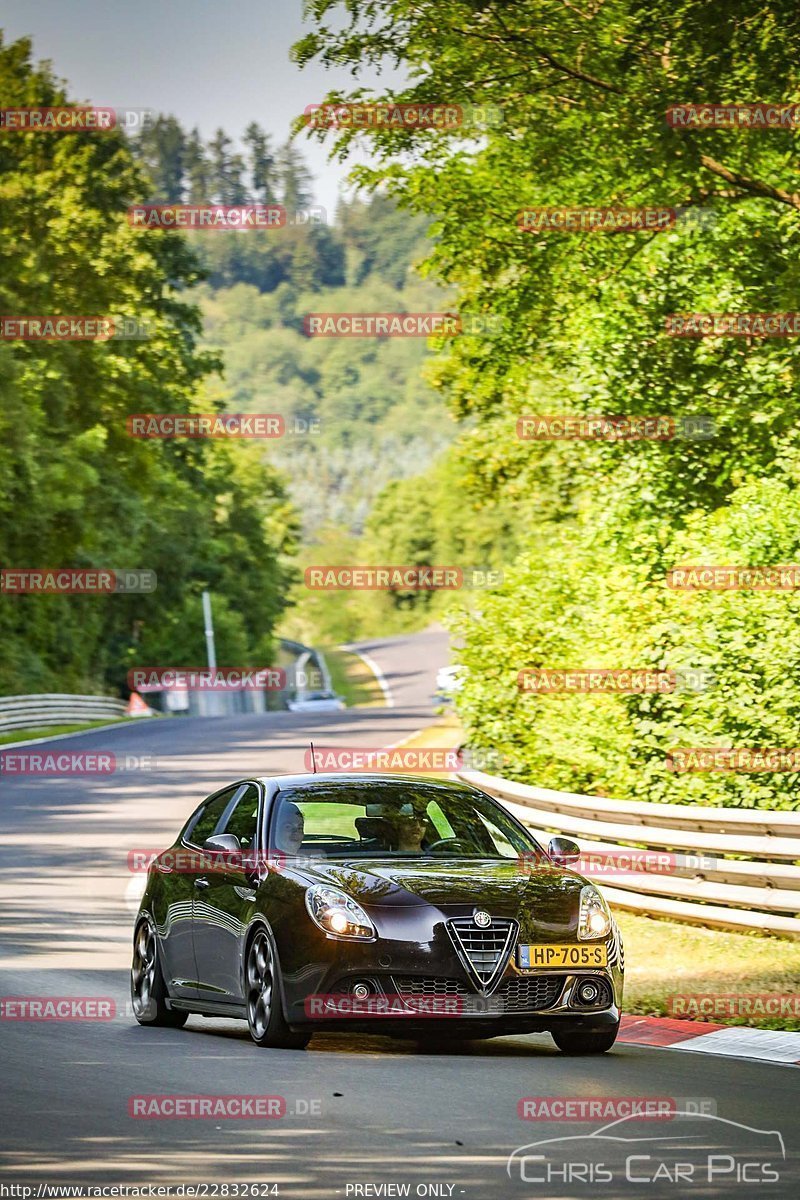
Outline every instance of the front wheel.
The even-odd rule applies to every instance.
[[[551,1031],[554,1042],[561,1052],[571,1055],[584,1055],[604,1053],[611,1049],[615,1042],[619,1031],[619,1022],[613,1027],[598,1031],[569,1030],[569,1029]]]
[[[268,935],[263,928],[255,933],[248,948],[245,966],[246,1003],[249,1032],[256,1045],[267,1048],[304,1049],[311,1035],[293,1032],[285,1021],[281,1004],[279,967]]]
[[[167,991],[159,961],[155,928],[148,917],[138,923],[134,936],[133,958],[131,972],[131,998],[133,1014],[140,1025],[181,1028],[188,1018],[188,1012],[168,1009],[166,1002]]]

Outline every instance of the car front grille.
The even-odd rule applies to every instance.
[[[464,1000],[463,1015],[500,1015],[504,1013],[520,1013],[536,1011],[552,1007],[557,1001],[563,989],[566,977],[562,975],[544,975],[511,976],[503,980],[497,990],[489,997],[479,996],[469,990],[465,984],[455,979],[416,977],[395,977],[395,983],[398,995],[414,997],[458,997]]]
[[[465,984],[455,979],[413,977],[402,977],[395,980],[398,992],[403,995],[426,996],[466,996],[472,994]]]
[[[457,918],[447,922],[447,928],[457,950],[471,969],[472,973],[482,987],[487,987],[500,975],[507,962],[517,928],[516,922],[506,919],[495,919],[488,928],[480,928],[472,918]]]
[[[543,975],[539,976],[511,977],[503,982],[496,995],[504,1004],[506,1011],[529,1011],[552,1007],[558,999],[563,989],[566,977],[562,975]]]

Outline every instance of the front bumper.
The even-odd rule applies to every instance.
[[[415,1034],[436,1027],[441,1033],[485,1035],[509,1032],[549,1031],[566,1025],[577,1030],[607,1029],[619,1023],[623,983],[622,949],[616,927],[608,937],[608,968],[524,971],[515,966],[515,946],[497,983],[490,991],[481,991],[464,968],[448,936],[436,936],[423,943],[383,937],[368,943],[325,941],[325,955],[296,973],[283,971],[287,1020],[294,1029],[334,1029]],[[576,995],[580,983],[588,979],[599,982],[603,991],[600,1004],[580,1004]],[[356,1004],[359,983],[369,992]]]

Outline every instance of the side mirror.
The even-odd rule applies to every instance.
[[[241,852],[241,845],[238,836],[224,833],[208,838],[203,845],[203,850],[213,853],[232,853]]]
[[[566,866],[579,860],[581,855],[580,847],[570,839],[558,837],[551,839],[548,848],[548,854],[555,864],[561,866]]]

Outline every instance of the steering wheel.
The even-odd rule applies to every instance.
[[[424,848],[426,852],[434,851],[438,848],[446,846],[453,846],[465,848],[464,840],[455,836],[448,838],[441,838],[425,847]]]

